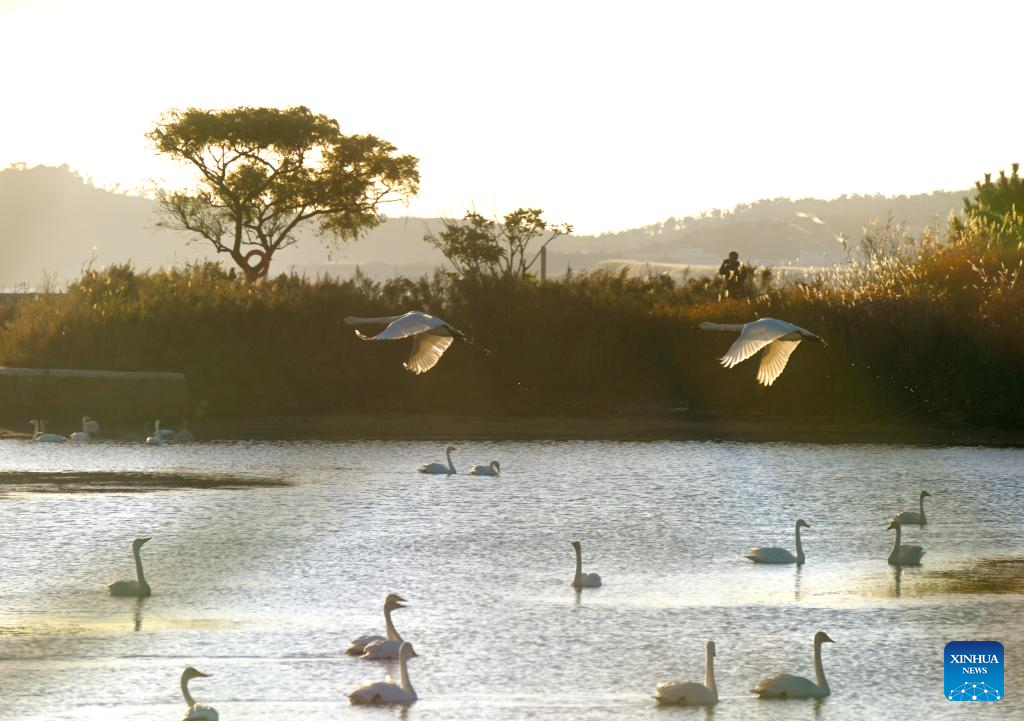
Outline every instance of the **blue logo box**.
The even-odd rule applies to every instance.
[[[944,657],[944,695],[948,701],[1000,701],[1004,694],[1004,648],[1001,643],[993,641],[951,641],[945,646]]]

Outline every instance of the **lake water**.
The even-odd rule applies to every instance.
[[[414,471],[423,462],[444,460],[438,444],[417,442],[200,443],[156,448],[107,442],[78,446],[0,440],[0,693],[5,719],[177,719],[185,712],[177,681],[186,664],[214,675],[191,684],[195,697],[233,720],[434,719],[780,719],[963,718],[965,709],[943,698],[943,647],[949,640],[999,640],[1007,649],[1005,700],[970,708],[970,718],[1024,718],[1024,484],[1024,451],[1017,449],[692,442],[456,442],[455,465],[501,460],[502,478],[425,476]],[[350,707],[345,695],[355,684],[397,673],[397,664],[345,657],[348,640],[363,633],[382,633],[381,603],[388,592],[401,593],[410,605],[394,614],[396,627],[420,654],[410,662],[410,677],[421,699],[407,711]],[[811,638],[821,628],[837,642],[824,647],[824,665],[833,693],[824,701],[763,702],[748,692],[761,675],[782,671],[813,677]],[[651,696],[657,683],[675,678],[703,681],[704,643],[717,641],[716,672],[722,701],[714,711],[656,708]],[[903,542],[926,547],[923,566],[898,572],[885,561],[895,535],[885,527],[893,511],[915,508],[920,489],[930,490],[927,527],[906,529]],[[756,566],[742,556],[751,544],[791,547],[795,519],[811,524],[802,534],[808,562],[801,568]],[[105,584],[134,575],[130,541],[152,535],[142,554],[154,595],[143,601],[106,597]],[[583,541],[584,571],[601,573],[602,589],[572,590],[573,538]]]

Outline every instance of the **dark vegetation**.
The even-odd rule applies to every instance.
[[[774,287],[770,273],[753,274],[733,297],[723,298],[720,278],[676,282],[667,276],[631,277],[621,274],[575,274],[542,283],[534,277],[437,274],[417,280],[399,278],[382,283],[360,278],[343,282],[283,276],[248,284],[233,278],[218,265],[204,264],[163,272],[137,272],[124,265],[88,271],[63,294],[42,295],[19,304],[0,331],[0,364],[14,366],[184,371],[194,400],[206,399],[213,415],[340,412],[421,411],[497,414],[601,414],[690,408],[690,412],[810,418],[829,416],[858,421],[887,419],[1018,427],[1024,423],[1024,289],[1020,282],[1023,236],[1012,206],[1001,218],[967,212],[946,231],[911,236],[893,222],[874,229],[860,245],[857,262],[804,282]],[[774,387],[763,389],[754,381],[756,358],[728,371],[716,362],[734,336],[696,330],[699,321],[746,322],[760,315],[783,318],[813,330],[828,341],[829,347],[802,346]],[[479,347],[456,343],[433,371],[417,378],[401,369],[407,344],[363,344],[339,321],[347,315],[390,315],[416,308],[439,314],[474,338]]]

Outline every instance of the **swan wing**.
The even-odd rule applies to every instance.
[[[787,323],[768,318],[764,318],[744,325],[740,335],[720,361],[725,368],[731,368],[755,354],[767,345],[792,332],[795,327]]]
[[[448,327],[447,323],[441,319],[425,313],[413,311],[401,316],[392,322],[380,333],[374,336],[366,336],[357,330],[355,334],[364,340],[395,340],[409,337],[433,330]]]
[[[750,549],[746,557],[752,561],[759,563],[794,563],[796,558],[789,550],[779,547],[755,547]]]
[[[780,376],[787,364],[790,356],[799,344],[800,340],[775,340],[769,344],[762,355],[757,375],[758,382],[767,387],[772,385],[776,379]]]
[[[346,650],[346,654],[359,656],[365,651],[365,646],[375,641],[380,641],[387,640],[385,636],[371,634],[367,634],[352,640],[349,646]]]
[[[363,653],[360,658],[373,660],[378,659],[399,659],[402,642],[394,640],[386,640],[374,641],[366,645]],[[411,649],[411,655],[416,656],[415,651]]]
[[[670,681],[659,685],[655,693],[655,698],[659,704],[668,705],[707,705],[717,702],[714,696],[705,685],[693,682]]]
[[[217,711],[211,707],[203,704],[194,704],[187,712],[182,721],[219,721],[219,715]]]
[[[915,511],[904,511],[896,514],[895,518],[899,521],[901,525],[921,525],[920,514]]]
[[[779,674],[758,680],[754,690],[761,698],[802,698],[822,696],[823,689],[809,679],[789,674]]]
[[[422,466],[418,469],[420,473],[433,474],[451,474],[450,468],[446,465],[438,463],[430,463]]]
[[[416,374],[422,374],[435,366],[441,357],[454,340],[452,336],[447,334],[447,329],[441,329],[436,332],[422,333],[413,340],[413,350],[407,362],[403,365],[406,369]]]

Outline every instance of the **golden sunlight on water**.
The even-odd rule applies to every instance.
[[[184,710],[177,679],[187,664],[213,675],[191,686],[198,700],[216,707],[225,720],[366,718],[367,710],[349,706],[344,694],[357,684],[399,672],[394,662],[366,662],[343,653],[352,637],[384,631],[380,605],[386,593],[399,592],[409,603],[394,614],[395,625],[420,654],[408,664],[420,700],[400,717],[412,719],[665,719],[651,698],[657,683],[675,678],[702,680],[704,642],[717,641],[716,676],[722,701],[712,713],[682,711],[687,718],[756,721],[775,719],[959,718],[958,708],[942,697],[942,650],[947,640],[993,639],[1012,649],[1023,639],[1024,451],[1009,449],[660,442],[458,443],[456,466],[501,459],[500,478],[423,476],[414,470],[442,453],[425,443],[217,443],[153,449],[114,443],[52,447],[0,441],[0,540],[6,579],[0,587],[0,696],[18,720],[181,718]],[[833,638],[822,657],[833,695],[820,702],[761,702],[748,691],[759,677],[779,670],[812,677],[811,637],[820,628]],[[900,570],[885,563],[894,535],[885,528],[893,512],[911,507],[921,489],[930,490],[927,526],[905,528],[903,542],[925,547],[923,566]],[[793,522],[803,517],[803,566],[761,566],[743,558],[752,545],[793,548]],[[141,552],[152,598],[108,598],[105,585],[133,575],[131,540],[152,536]],[[1008,663],[1006,699],[971,712],[981,718],[1021,716],[1021,671]],[[602,576],[601,588],[571,589],[575,539],[581,540],[583,569]]]

